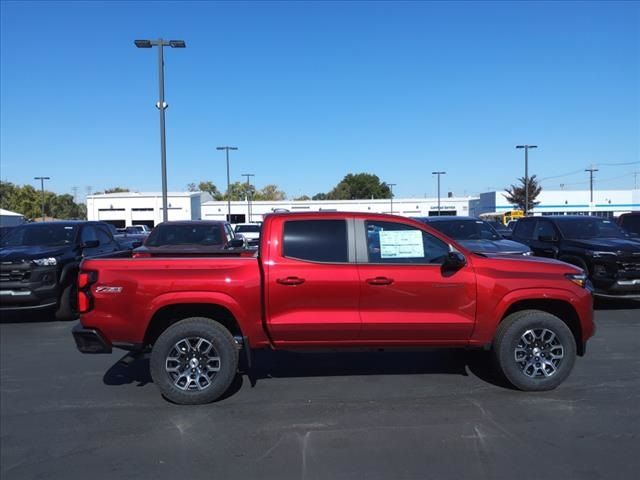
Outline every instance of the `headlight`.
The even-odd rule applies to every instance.
[[[38,266],[50,266],[57,265],[57,259],[54,257],[49,257],[47,258],[41,258],[32,260],[33,263]]]
[[[530,250],[529,251],[523,252],[522,255],[525,256],[530,256],[534,253]]]
[[[587,284],[587,275],[585,274],[565,274],[565,277],[577,285],[583,288],[585,288]]]
[[[588,250],[586,251],[587,255],[591,256],[595,258],[612,257],[613,257],[617,256],[616,252],[604,251],[594,251]]]

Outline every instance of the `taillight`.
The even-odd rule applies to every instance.
[[[90,290],[90,286],[97,281],[97,271],[81,271],[78,276],[78,299],[77,304],[79,313],[85,313],[92,309],[93,305],[93,299]]]

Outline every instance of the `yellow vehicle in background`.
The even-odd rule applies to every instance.
[[[483,220],[492,221],[496,221],[501,223],[506,226],[510,221],[518,220],[524,216],[524,212],[521,210],[511,210],[503,212],[498,212],[481,214],[480,216]]]

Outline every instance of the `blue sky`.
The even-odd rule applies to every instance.
[[[523,152],[513,147],[521,142],[540,145],[530,156],[530,173],[553,178],[542,182],[547,189],[588,188],[588,175],[583,169],[596,164],[596,188],[632,188],[634,171],[640,171],[640,2],[470,2],[317,2],[1,2],[0,87],[0,178],[14,183],[34,183],[33,176],[49,175],[48,188],[59,193],[122,186],[141,191],[160,191],[160,172],[156,50],[135,49],[134,38],[178,38],[187,41],[186,50],[165,49],[169,190],[182,191],[190,181],[211,180],[222,188],[226,185],[225,158],[214,147],[227,144],[240,147],[231,157],[231,180],[241,180],[240,173],[254,173],[257,187],[275,182],[291,197],[328,191],[348,172],[370,172],[393,184],[396,197],[435,195],[436,183],[432,170],[446,170],[441,189],[461,195],[505,187],[524,174]]]

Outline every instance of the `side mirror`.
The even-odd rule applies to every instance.
[[[450,269],[459,269],[465,266],[467,263],[465,256],[459,252],[449,252],[444,261],[443,267]]]
[[[243,238],[234,238],[227,243],[227,248],[242,248],[245,246],[245,242]]]
[[[94,248],[98,247],[100,243],[99,240],[89,240],[83,243],[82,246],[83,249],[88,248]]]

